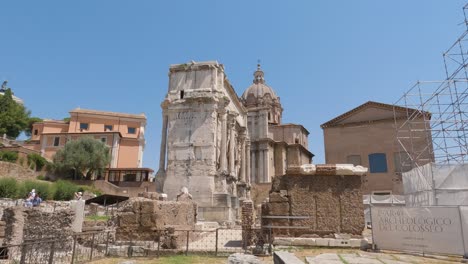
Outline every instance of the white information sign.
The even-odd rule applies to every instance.
[[[383,206],[372,206],[371,211],[373,239],[378,248],[382,249],[423,252],[464,255],[464,250],[462,233],[460,219],[460,213],[458,207],[420,207],[416,208]]]

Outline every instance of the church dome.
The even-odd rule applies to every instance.
[[[279,101],[279,97],[276,94],[272,88],[265,84],[264,73],[261,69],[258,63],[257,68],[254,74],[253,84],[245,90],[240,99],[247,105],[253,104],[257,104],[259,100],[268,99],[275,101]]]
[[[260,64],[258,64],[257,69],[254,74],[253,84],[245,90],[243,94],[240,99],[243,104],[247,109],[247,111],[252,112],[265,111],[264,115],[267,120],[268,124],[280,124],[283,110],[280,102],[280,98],[276,94],[272,88],[265,84],[264,73],[261,69]]]

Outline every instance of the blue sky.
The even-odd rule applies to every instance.
[[[464,30],[462,9],[465,1],[404,0],[382,1],[369,0],[273,1],[120,1],[116,0],[84,1],[6,1],[0,1],[0,81],[7,79],[15,94],[23,99],[35,117],[62,119],[68,116],[68,111],[76,107],[118,112],[145,113],[148,118],[144,166],[157,170],[161,124],[161,103],[167,90],[169,65],[191,61],[216,60],[224,64],[227,75],[239,95],[251,84],[257,60],[261,60],[267,82],[279,95],[284,109],[283,121],[303,124],[309,131],[309,149],[316,155],[314,163],[324,163],[323,137],[321,124],[369,100],[393,104],[417,80],[444,80],[442,55]]]

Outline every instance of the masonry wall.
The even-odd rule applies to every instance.
[[[395,164],[395,156],[400,150],[398,143],[396,142],[395,129],[395,123],[393,119],[390,120],[361,124],[324,128],[324,138],[326,163],[331,164],[339,164],[348,163],[347,156],[354,155],[360,156],[361,163],[356,165],[361,165],[369,168],[369,154],[376,153],[386,153],[387,172],[383,173],[373,173],[369,172],[363,179],[363,190],[364,194],[372,194],[372,192],[377,192],[388,191],[394,194],[403,194],[403,189],[401,175],[396,169]],[[427,145],[427,138],[422,136],[417,140],[413,140],[414,148],[424,151],[421,158],[431,159],[428,149],[424,149]],[[402,122],[397,125],[401,126]],[[413,129],[418,129],[414,126]]]
[[[117,219],[116,240],[150,240],[154,239],[155,231],[160,230],[164,230],[168,228],[173,228],[176,230],[193,230],[196,220],[197,207],[195,203],[188,201],[181,202],[169,201],[161,201],[144,198],[131,198],[123,203],[117,214]]]
[[[65,239],[70,238],[72,231],[71,227],[74,217],[73,211],[69,210],[60,210],[53,213],[46,212],[36,209],[25,208],[21,206],[4,208],[2,219],[5,223],[5,233],[4,244],[11,245],[16,245],[28,240],[34,240],[52,238],[56,239],[61,238]]]
[[[212,206],[212,194],[215,190],[215,185],[214,178],[217,172],[216,168],[215,141],[216,134],[214,132],[217,125],[217,116],[214,110],[214,104],[192,105],[187,103],[182,106],[180,111],[172,111],[168,113],[169,119],[168,126],[167,149],[167,178],[164,191],[168,194],[169,199],[174,199],[179,192],[181,187],[187,186],[196,201],[202,206]]]
[[[36,179],[36,173],[18,164],[8,162],[0,161],[0,178],[9,177],[17,179],[25,180],[28,179]]]
[[[330,236],[336,233],[346,233],[356,235],[361,235],[364,227],[364,210],[362,201],[361,182],[360,176],[316,175],[292,175],[276,176],[272,183],[272,187],[269,197],[269,202],[263,204],[262,209],[262,216],[297,216],[306,217],[306,219],[272,219],[264,218],[261,224],[276,226],[289,227],[291,228],[273,229],[274,236],[294,236],[294,237],[315,235],[322,236]],[[300,229],[295,229],[292,227],[300,227]]]

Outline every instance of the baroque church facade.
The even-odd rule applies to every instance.
[[[255,71],[253,84],[239,98],[224,71],[224,66],[215,61],[193,62],[171,65],[169,71],[169,86],[167,94],[161,105],[163,122],[159,166],[156,178],[157,191],[167,193],[169,200],[174,200],[181,189],[186,186],[199,207],[198,216],[199,220],[216,221],[234,221],[239,217],[239,201],[249,198],[251,184],[271,182],[273,176],[285,174],[287,166],[306,164],[311,162],[313,154],[307,150],[309,132],[301,125],[281,123],[282,109],[280,99],[270,87],[266,85],[263,72],[260,67]]]
[[[253,84],[245,90],[241,98],[242,103],[247,110],[247,126],[251,143],[250,164],[251,170],[251,182],[256,183],[269,183],[275,175],[285,175],[287,167],[294,165],[296,166],[311,163],[314,155],[308,150],[308,138],[309,132],[301,125],[289,123],[282,124],[282,114],[283,110],[280,99],[272,88],[266,84],[264,74],[259,65],[257,65],[257,69],[254,74]]]

